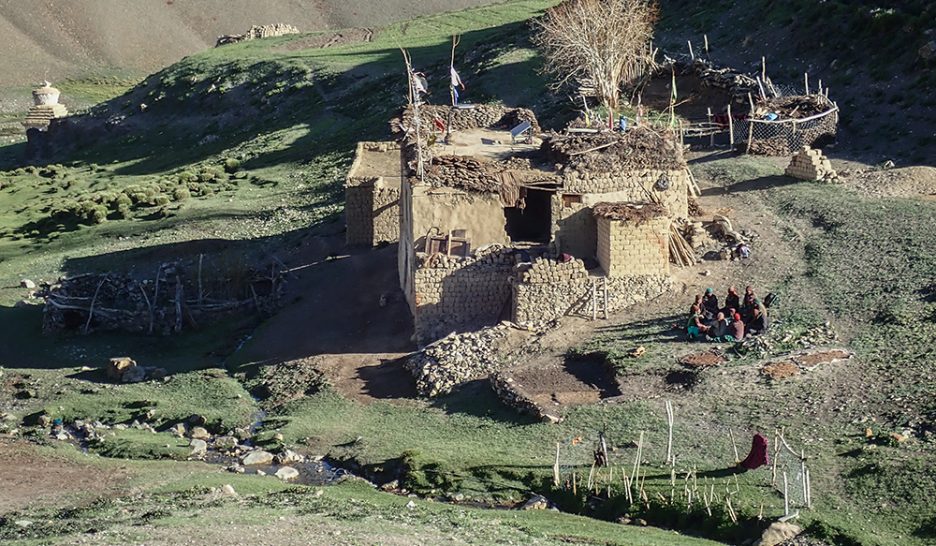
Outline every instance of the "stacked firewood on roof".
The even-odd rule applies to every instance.
[[[542,150],[550,162],[556,163],[563,167],[581,171],[604,172],[616,172],[648,169],[663,170],[676,170],[685,169],[685,162],[681,148],[671,132],[660,132],[644,127],[636,127],[623,132],[604,131],[596,133],[581,133],[553,134],[543,141]]]

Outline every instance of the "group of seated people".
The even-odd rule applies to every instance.
[[[769,326],[767,306],[757,297],[752,286],[747,286],[743,298],[738,293],[733,285],[728,291],[722,306],[711,288],[707,288],[704,295],[696,295],[686,326],[688,336],[690,340],[705,338],[709,340],[722,342],[741,341],[747,336],[757,335],[766,331]]]

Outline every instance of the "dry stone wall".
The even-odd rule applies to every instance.
[[[647,202],[652,200],[661,203],[667,210],[669,215],[674,218],[688,218],[688,198],[689,176],[686,170],[648,170],[617,172],[593,172],[570,170],[563,173],[563,188],[565,192],[584,194],[593,194],[616,193],[615,201],[628,202]]]
[[[514,322],[525,327],[539,327],[565,316],[584,316],[589,317],[593,315],[595,302],[592,296],[594,290],[599,291],[599,298],[603,300],[603,292],[600,283],[607,283],[609,313],[620,311],[638,303],[652,299],[670,290],[675,284],[669,275],[651,275],[615,278],[603,278],[580,274],[585,269],[578,260],[568,263],[578,263],[569,269],[563,268],[546,274],[544,278],[558,278],[556,282],[539,282],[534,279],[543,278],[537,275],[529,280],[514,281],[512,300]],[[598,302],[599,310],[603,310],[603,302]]]
[[[509,327],[503,323],[477,331],[458,334],[451,334],[431,344],[408,359],[404,367],[415,376],[417,389],[421,395],[428,397],[437,397],[448,393],[465,382],[486,377],[502,366],[501,349],[507,339]]]
[[[613,220],[606,218],[598,218],[598,260],[606,274],[610,277],[669,274],[670,269],[669,260],[668,235],[671,220],[665,216],[651,219],[638,223],[630,221]]]
[[[468,330],[496,323],[511,299],[509,279],[515,267],[515,259],[511,251],[493,247],[489,252],[479,252],[473,257],[465,259],[437,254],[424,258],[415,271],[415,303],[414,316],[416,337],[419,343],[428,343],[453,331]]]

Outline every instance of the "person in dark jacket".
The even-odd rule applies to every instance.
[[[714,341],[721,341],[728,333],[728,328],[729,324],[725,317],[724,313],[719,312],[716,316],[716,318],[711,324],[707,333],[707,336]]]
[[[724,308],[726,311],[731,309],[736,310],[740,309],[741,305],[740,297],[737,291],[736,287],[732,286],[728,289],[728,293],[725,299],[724,304]]]
[[[759,300],[755,300],[752,319],[746,323],[746,330],[752,335],[757,335],[766,332],[769,326],[769,322],[766,310]]]
[[[746,323],[753,319],[754,300],[756,299],[756,295],[752,286],[748,285],[745,290],[745,294],[743,298],[741,308],[740,306],[740,311],[742,318]]]
[[[702,310],[707,319],[711,320],[713,318],[719,313],[720,309],[718,303],[718,299],[712,288],[707,288],[703,297],[702,298]]]

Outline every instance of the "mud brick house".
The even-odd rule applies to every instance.
[[[424,105],[419,108],[419,131],[412,107],[391,123],[399,143],[361,143],[346,186],[348,243],[373,245],[397,235],[400,285],[412,312],[417,340],[424,344],[454,331],[470,330],[506,319],[529,325],[571,314],[603,315],[662,293],[669,285],[669,223],[688,214],[688,171],[681,147],[673,136],[638,127],[623,133],[569,131],[543,134],[532,111],[491,105],[457,108]],[[510,129],[528,123],[534,136],[517,139]],[[398,149],[397,172],[391,173],[390,155]],[[392,215],[398,216],[398,233],[387,227]]]

